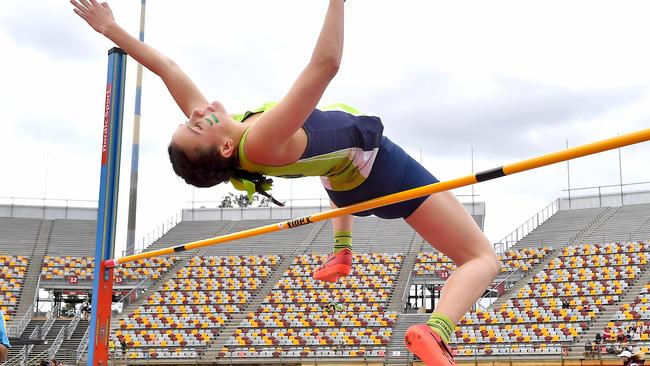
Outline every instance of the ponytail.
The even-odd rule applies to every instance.
[[[168,148],[168,153],[174,172],[183,179],[188,184],[202,188],[211,187],[226,181],[230,181],[236,189],[248,192],[249,199],[252,199],[253,193],[258,193],[270,199],[275,204],[279,206],[284,206],[284,204],[278,201],[266,191],[271,189],[272,180],[261,174],[257,173],[252,173],[238,168],[236,155],[228,158],[223,157],[216,149],[206,149],[200,152],[196,158],[190,159],[184,151],[175,144],[170,144]]]
[[[275,204],[281,207],[284,207],[284,203],[279,202],[271,195],[267,191],[271,189],[273,180],[259,173],[254,173],[239,169],[235,169],[233,175],[230,179],[230,181],[236,189],[247,192],[249,199],[252,199],[253,193],[258,193],[270,199]]]

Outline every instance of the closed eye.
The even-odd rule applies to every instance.
[[[186,127],[191,131],[195,133],[197,133],[196,129],[201,130],[203,129],[199,122],[199,121],[192,123],[192,122],[188,120],[185,124]]]

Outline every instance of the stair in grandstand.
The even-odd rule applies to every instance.
[[[576,242],[581,244],[588,243],[603,243],[621,241],[629,241],[646,240],[650,239],[650,204],[637,204],[633,205],[628,205],[620,207],[614,209],[615,215],[610,216],[607,220],[603,221],[593,232]]]
[[[392,336],[386,350],[386,363],[392,365],[407,365],[409,357],[411,360],[413,356],[409,354],[404,343],[404,336],[407,329],[413,325],[425,323],[431,314],[400,314],[394,327]]]
[[[409,281],[418,253],[414,251],[409,253],[404,253],[404,259],[400,268],[400,272],[390,295],[388,303],[388,311],[400,312],[404,310],[406,303],[404,298],[405,292],[409,290],[410,285]]]
[[[404,297],[410,286],[410,280],[418,253],[420,252],[424,242],[420,235],[419,235],[414,231],[408,247],[404,253],[402,253],[404,257],[397,280],[396,280],[389,298],[387,311],[401,312],[405,308],[406,302]]]
[[[607,207],[605,208],[595,208],[564,210],[560,210],[516,243],[514,248],[529,247],[549,246],[555,249],[562,248],[574,238],[580,236],[582,232],[599,221],[602,215],[607,215],[613,208]]]
[[[42,353],[50,348],[54,342],[54,341],[64,327],[70,324],[71,319],[56,319],[47,333],[44,338],[46,343],[42,345],[35,345],[30,353],[30,358]]]
[[[328,222],[318,222],[313,224],[309,231],[306,234],[287,256],[283,260],[278,266],[272,275],[267,278],[254,297],[248,300],[246,307],[242,312],[234,314],[232,318],[227,322],[221,330],[219,335],[213,339],[205,353],[202,357],[204,359],[216,359],[218,353],[224,346],[228,340],[239,326],[242,320],[244,320],[248,313],[253,312],[259,308],[263,303],[267,295],[282,278],[285,272],[293,263],[294,258],[308,252],[309,248],[315,239],[321,232],[324,226]]]
[[[601,243],[605,243],[605,241],[592,241],[592,235],[596,232],[606,223],[611,220],[614,221],[618,213],[623,207],[610,207],[599,215],[591,222],[581,230],[573,237],[569,240],[568,245],[587,244],[596,242]]]
[[[55,358],[60,362],[66,365],[74,365],[77,360],[77,350],[89,326],[89,321],[81,319],[72,333],[68,338],[64,340],[56,354]]]
[[[44,319],[32,319],[27,325],[20,337],[20,338],[24,339],[28,339],[31,334],[33,334],[34,330],[38,327],[42,327],[45,322]],[[18,355],[22,347],[15,346],[9,350],[8,359],[12,359],[14,357]]]
[[[13,319],[21,319],[30,308],[34,301],[39,287],[39,283],[43,258],[47,250],[50,235],[52,227],[52,220],[41,220],[33,249],[30,255],[29,266],[26,274],[22,292],[16,313]]]
[[[579,357],[584,355],[585,344],[595,339],[596,333],[602,333],[607,324],[614,319],[614,316],[623,304],[632,303],[650,281],[650,266],[646,265],[644,269],[626,290],[626,293],[621,297],[619,301],[613,304],[605,306],[602,312],[590,323],[589,327],[582,332],[574,341],[569,352],[569,356]]]

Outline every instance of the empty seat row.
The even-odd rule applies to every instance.
[[[586,244],[566,247],[561,251],[560,256],[566,256],[586,255],[601,254],[627,253],[632,252],[646,252],[649,248],[648,243],[641,241],[636,242],[611,243],[597,244]]]
[[[533,277],[533,283],[546,282],[584,281],[608,280],[623,279],[634,279],[640,273],[641,269],[637,266],[614,266],[612,267],[602,267],[566,269],[557,269],[541,271]]]
[[[473,325],[523,323],[537,323],[535,324],[558,322],[580,322],[589,321],[599,313],[599,309],[595,307],[589,309],[583,308],[579,309],[573,308],[569,309],[551,308],[537,308],[526,310],[516,308],[492,309],[485,311],[470,312],[465,315],[458,324],[463,325]]]

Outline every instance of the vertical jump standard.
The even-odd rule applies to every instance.
[[[108,345],[110,333],[110,322],[113,281],[113,268],[105,267],[105,261],[114,256],[115,232],[117,214],[120,158],[123,115],[125,74],[127,54],[119,48],[111,48],[108,53],[108,68],[101,154],[101,167],[100,184],[97,219],[95,261],[92,295],[92,306],[88,344],[88,366],[108,366]]]

